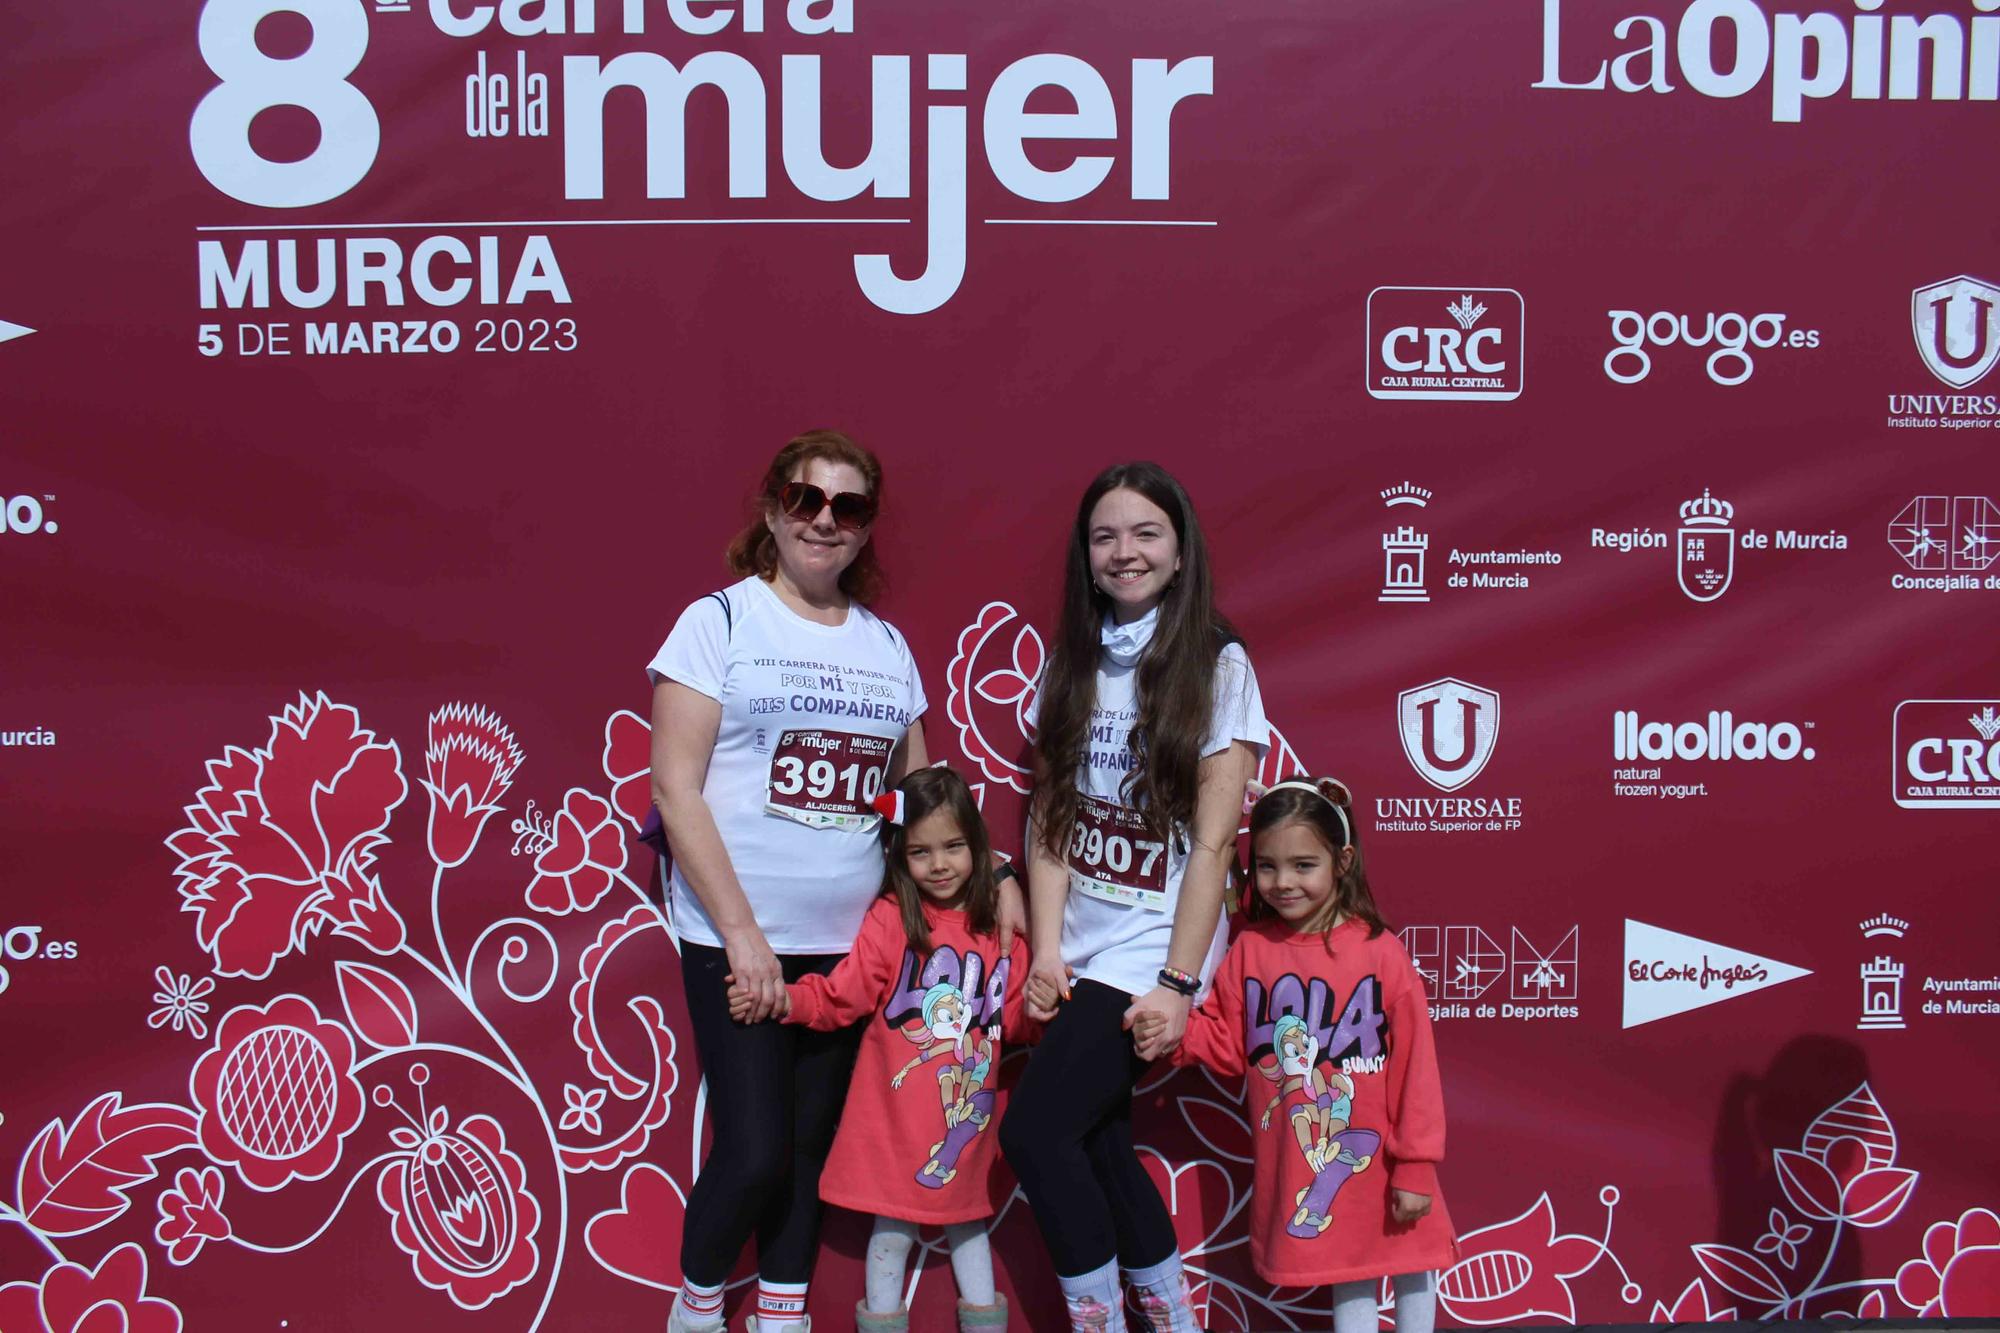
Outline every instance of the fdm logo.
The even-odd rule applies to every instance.
[[[1518,290],[1463,287],[1384,287],[1374,289],[1368,296],[1366,388],[1372,397],[1389,400],[1510,401],[1519,397],[1524,385],[1524,302]]]
[[[0,496],[0,534],[30,535],[36,533],[54,534],[59,530],[56,521],[47,515],[45,505],[54,502],[54,496],[19,495],[10,497]]]
[[[1906,809],[2000,808],[2000,699],[1905,700],[1895,710],[1892,728],[1895,803]]]

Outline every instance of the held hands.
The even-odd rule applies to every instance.
[[[1192,998],[1161,984],[1137,999],[1124,1015],[1124,1027],[1133,1033],[1135,1053],[1143,1060],[1156,1060],[1169,1053],[1178,1046],[1185,1032],[1192,1006]]]
[[[752,1016],[754,1011],[754,1002],[752,992],[746,984],[731,975],[727,979],[731,983],[728,992],[729,1017],[735,1022],[746,1025],[760,1020]],[[777,1009],[768,1016],[782,1019],[790,1013],[790,995],[780,987]]]
[[[1406,1190],[1391,1188],[1391,1214],[1396,1223],[1412,1223],[1430,1213],[1432,1205],[1432,1196],[1413,1193]]]
[[[1026,1015],[1033,1021],[1045,1023],[1054,1019],[1058,1005],[1071,997],[1070,984],[1074,972],[1057,956],[1037,956],[1032,963],[1025,987]]]
[[[725,945],[731,988],[731,1016],[739,1022],[756,1023],[788,1012],[784,979],[779,961],[760,930],[752,929],[727,937]],[[747,1001],[743,1014],[737,1013],[736,994],[740,988]]]

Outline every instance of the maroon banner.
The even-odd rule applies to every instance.
[[[680,609],[728,580],[721,553],[770,454],[794,432],[828,424],[885,460],[882,613],[906,632],[931,701],[932,755],[976,782],[1002,848],[1018,849],[1026,718],[1077,494],[1102,466],[1153,458],[1186,483],[1276,725],[1264,776],[1332,772],[1352,784],[1378,895],[1432,999],[1450,1123],[1443,1188],[1464,1260],[1441,1277],[1441,1319],[1454,1324],[2000,1314],[2000,967],[1990,906],[2000,830],[2000,272],[1985,146],[2000,98],[2000,15],[1993,0],[937,5],[908,0],[206,0],[198,6],[45,7],[21,16],[3,62],[0,575],[11,654],[0,718],[0,1330],[659,1325],[679,1280],[684,1205],[708,1122],[655,865],[633,834],[649,800],[643,671]],[[1250,1128],[1229,1080],[1161,1070],[1142,1089],[1148,1167],[1173,1211],[1209,1328],[1325,1328],[1329,1293],[1272,1288],[1249,1265]],[[1024,1202],[992,1228],[1018,1322],[1060,1319],[1056,1291]],[[772,799],[805,818],[834,818],[865,794],[880,755],[799,753],[798,787]],[[831,1216],[811,1309],[844,1327],[867,1221]],[[950,1319],[942,1242],[912,1266],[918,1327]]]

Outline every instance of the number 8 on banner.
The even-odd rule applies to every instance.
[[[287,208],[309,206],[335,198],[357,184],[372,166],[380,144],[380,123],[371,102],[346,79],[357,69],[368,44],[368,19],[360,0],[207,0],[198,25],[200,55],[220,82],[197,106],[190,125],[190,145],[198,168],[213,186],[236,199],[259,206]],[[314,151],[296,162],[275,162],[261,157],[250,144],[250,126],[259,112],[285,105],[301,107],[317,120],[320,141]],[[312,40],[303,52],[286,60],[270,57],[257,47],[256,30],[263,18],[276,13],[300,14],[312,25]]]

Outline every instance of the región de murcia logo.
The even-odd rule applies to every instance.
[[[1844,551],[1850,547],[1848,535],[1837,530],[1809,531],[1791,528],[1761,529],[1735,527],[1736,506],[1705,488],[1701,495],[1680,504],[1680,523],[1672,545],[1676,552],[1676,581],[1682,592],[1696,602],[1710,603],[1722,597],[1734,583],[1737,551]],[[1590,547],[1626,555],[1639,551],[1666,550],[1670,544],[1665,530],[1641,527],[1622,530],[1592,527]]]

